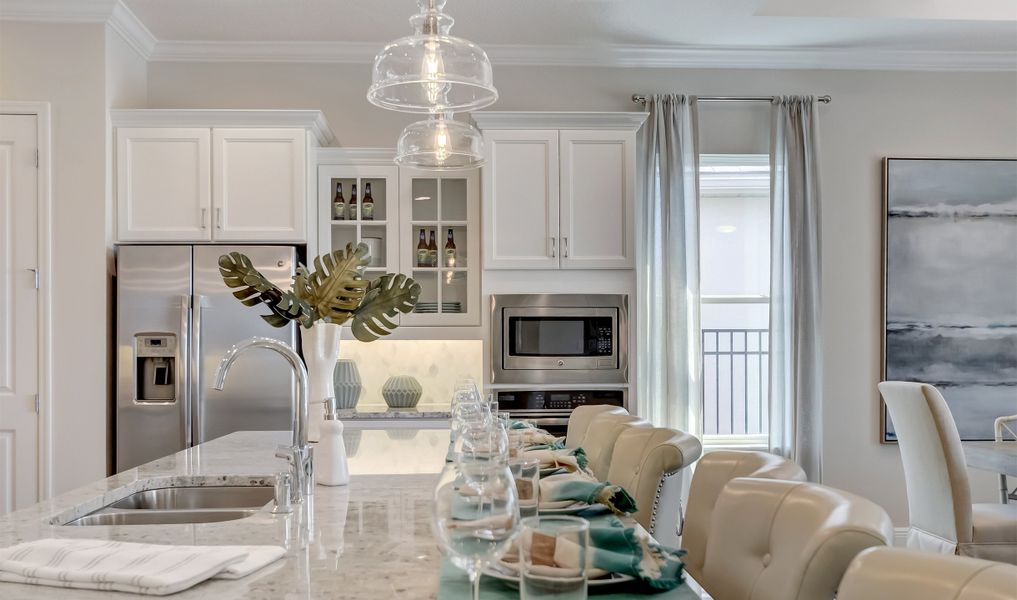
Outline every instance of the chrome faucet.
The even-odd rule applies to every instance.
[[[290,346],[278,340],[265,337],[253,337],[236,344],[223,356],[216,373],[214,388],[222,391],[230,368],[240,354],[251,348],[265,348],[276,352],[286,358],[297,377],[297,394],[292,403],[292,441],[290,446],[281,446],[277,449],[276,456],[285,459],[289,462],[292,474],[291,501],[295,503],[301,502],[302,498],[313,494],[313,461],[307,433],[309,414],[308,389],[308,373],[302,360]]]

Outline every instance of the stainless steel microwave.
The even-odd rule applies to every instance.
[[[627,296],[599,294],[536,294],[532,295],[492,295],[492,331],[491,358],[493,383],[626,383],[628,379],[628,315]]]

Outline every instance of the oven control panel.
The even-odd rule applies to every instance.
[[[505,390],[496,392],[500,411],[570,411],[578,406],[605,404],[620,406],[624,406],[624,390],[618,389],[611,390]]]

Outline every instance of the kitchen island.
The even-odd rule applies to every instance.
[[[429,528],[432,490],[447,450],[449,430],[427,429],[358,430],[347,429],[351,484],[345,487],[316,486],[312,502],[288,515],[271,515],[269,505],[246,519],[200,524],[105,526],[67,526],[56,524],[70,521],[139,490],[174,485],[250,485],[271,480],[271,476],[287,469],[286,463],[274,456],[276,446],[290,442],[290,432],[239,432],[188,449],[0,517],[0,548],[39,538],[92,538],[151,543],[201,545],[280,545],[288,549],[285,558],[239,581],[213,580],[169,597],[182,599],[234,599],[329,598],[355,600],[436,598],[441,560]],[[0,596],[3,600],[89,598],[122,599],[139,596],[118,592],[100,592],[29,585],[0,583]]]

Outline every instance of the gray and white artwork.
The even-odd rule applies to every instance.
[[[927,382],[937,386],[946,398],[963,440],[992,440],[994,418],[1017,413],[1017,160],[891,159],[886,160],[885,379]],[[885,413],[884,441],[895,441],[892,424]]]

